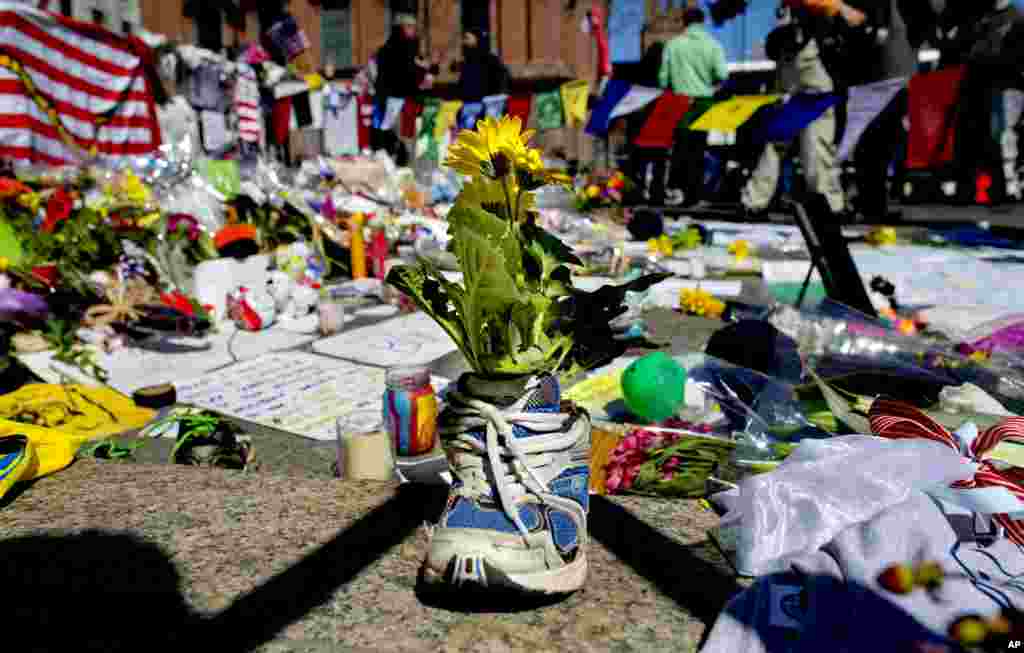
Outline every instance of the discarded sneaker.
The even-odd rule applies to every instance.
[[[536,594],[570,593],[582,587],[587,573],[587,525],[591,423],[586,411],[561,412],[559,381],[551,376],[495,381],[464,374],[439,419],[440,433],[454,480],[444,512],[432,534],[429,552],[423,568],[424,582],[458,587],[471,586]]]

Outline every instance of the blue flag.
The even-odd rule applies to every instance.
[[[604,137],[608,132],[611,120],[610,116],[616,106],[629,92],[632,85],[622,80],[610,79],[607,84],[602,95],[593,109],[588,123],[585,129],[585,133],[598,137]]]
[[[750,126],[755,142],[786,142],[794,140],[800,132],[838,102],[839,98],[836,93],[798,93],[782,104],[765,107],[758,114]]]

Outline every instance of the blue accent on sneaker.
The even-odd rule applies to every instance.
[[[470,499],[459,497],[444,519],[443,526],[447,528],[474,528],[511,533],[518,533],[517,529],[514,523],[500,510],[485,507]],[[519,506],[519,516],[527,530],[533,530],[541,526],[541,516],[537,507],[533,505],[528,504]]]
[[[565,470],[551,482],[550,487],[553,494],[573,499],[583,507],[585,511],[589,511],[589,477],[590,471],[588,466],[579,466]]]
[[[577,546],[579,541],[577,528],[575,523],[571,516],[561,511],[555,510],[549,511],[549,518],[552,530],[552,539],[557,547],[564,553]]]

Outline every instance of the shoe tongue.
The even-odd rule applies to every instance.
[[[480,378],[473,375],[466,375],[462,381],[463,387],[468,394],[478,399],[504,408],[516,403],[526,395],[527,397],[523,405],[523,412],[559,412],[561,400],[559,384],[557,378],[549,375],[538,377],[523,377],[497,380]]]

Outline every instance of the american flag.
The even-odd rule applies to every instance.
[[[109,162],[153,152],[161,142],[156,106],[144,64],[149,51],[138,39],[116,35],[102,28],[24,6],[0,2],[0,53],[21,66],[21,72],[0,65],[0,158],[18,162],[57,165],[81,162],[95,149],[95,154]],[[49,113],[33,98],[32,89],[53,112]],[[34,89],[26,88],[25,78],[31,81]],[[55,120],[66,130],[64,137]]]

